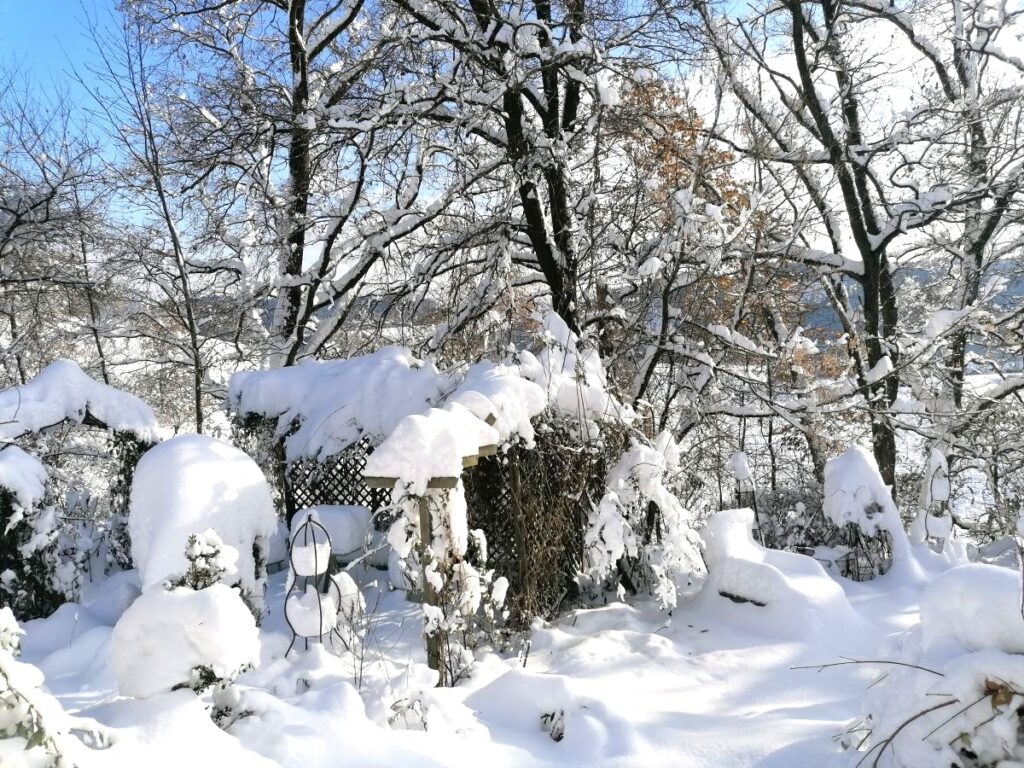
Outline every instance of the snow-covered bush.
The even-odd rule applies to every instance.
[[[74,362],[59,360],[45,367],[30,382],[0,391],[0,564],[0,602],[11,606],[23,619],[47,615],[64,601],[76,598],[80,584],[97,568],[105,569],[112,561],[119,509],[116,477],[111,484],[109,468],[122,477],[132,471],[132,455],[121,447],[158,440],[158,430],[152,410],[138,398],[90,378]],[[68,451],[68,436],[87,426],[88,440],[77,439]],[[103,461],[107,477],[95,467],[96,459]]]
[[[586,568],[584,576],[598,586],[608,579],[625,578],[634,589],[647,588],[665,609],[673,609],[677,603],[676,584],[679,579],[687,579],[701,568],[698,539],[692,525],[692,518],[669,488],[672,476],[678,471],[678,447],[669,432],[662,432],[652,446],[635,438],[630,446],[612,467],[606,479],[606,492],[590,515],[586,533]]]
[[[56,699],[41,690],[43,675],[36,667],[15,660],[20,652],[20,637],[22,633],[10,608],[0,608],[0,764],[6,768],[73,768],[78,762],[77,757],[84,749],[84,745],[70,734],[75,722],[64,711]],[[93,731],[92,736],[101,745],[102,737]]]
[[[486,567],[486,542],[481,531],[469,531],[464,489],[460,480],[455,489],[443,491],[433,491],[423,499],[429,511],[431,531],[421,531],[421,498],[406,492],[401,495],[398,507],[400,511],[388,534],[388,540],[398,555],[406,561],[408,571],[416,580],[416,586],[424,595],[423,614],[429,661],[437,666],[442,685],[452,685],[469,670],[473,662],[473,649],[485,642],[497,641],[500,621],[506,615],[503,608],[508,582],[502,577],[495,579],[494,571]],[[396,488],[396,496],[404,488]]]
[[[853,549],[853,556],[866,555],[873,575],[888,570],[888,564],[878,557],[871,557],[873,547],[885,544],[891,547],[891,568],[895,574],[911,574],[916,572],[916,562],[911,551],[910,544],[889,487],[885,485],[873,455],[862,447],[854,445],[839,456],[828,461],[825,465],[823,507],[824,516],[840,529],[850,530],[859,535]],[[865,574],[853,573],[855,579]]]
[[[892,663],[879,670],[879,680],[870,688],[864,702],[865,717],[851,725],[848,743],[865,751],[867,764],[895,768],[1006,768],[1024,763],[1024,619],[1021,614],[1019,573],[1009,568],[975,564],[952,568],[935,579],[922,593],[919,625],[898,637]]]
[[[111,640],[111,659],[119,690],[124,695],[141,698],[180,688],[189,688],[198,691],[228,683],[244,671],[259,664],[260,642],[255,620],[235,588],[216,583],[198,591],[184,587],[148,590],[133,602],[115,626]]]
[[[236,563],[238,559],[238,553],[235,549],[224,544],[217,533],[212,528],[200,534],[194,534],[189,537],[185,551],[188,567],[183,574],[170,580],[170,587],[186,587],[193,590],[200,590],[212,586],[226,577],[234,576],[237,572]]]
[[[220,578],[226,583],[239,586],[244,599],[260,613],[262,604],[266,543],[274,532],[277,520],[268,486],[259,467],[242,452],[217,440],[199,435],[183,435],[159,444],[144,454],[137,467],[131,492],[129,526],[133,559],[140,572],[143,591],[147,591],[183,574],[187,568],[186,546],[193,535],[212,529],[220,539],[221,550],[237,552],[236,571],[225,571]]]
[[[45,502],[47,475],[45,467],[33,456],[16,446],[9,445],[0,450],[0,561],[4,569],[0,574],[0,603],[11,608],[25,619],[46,615],[63,602],[63,595],[58,588],[56,547],[57,523],[53,508]]]

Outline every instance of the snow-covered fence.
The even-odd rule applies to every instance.
[[[470,528],[483,530],[488,542],[488,564],[510,580],[508,604],[510,625],[525,628],[535,616],[552,617],[566,601],[577,595],[577,578],[583,567],[586,551],[585,533],[592,502],[603,498],[607,472],[627,445],[625,432],[606,426],[601,443],[583,443],[556,419],[546,422],[548,428],[537,433],[533,446],[514,445],[502,454],[480,459],[478,465],[463,472]]]

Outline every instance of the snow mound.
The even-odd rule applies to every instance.
[[[533,672],[515,667],[464,699],[465,704],[488,732],[493,742],[517,745],[531,756],[530,764],[555,765],[559,764],[590,765],[601,764],[616,754],[628,754],[631,740],[626,723],[617,715],[611,714],[601,701],[576,696],[570,688],[570,679],[562,675]]]
[[[853,727],[872,729],[866,742],[856,736],[862,750],[876,750],[878,765],[892,767],[1017,766],[1024,755],[1024,718],[1024,623],[1020,609],[1020,575],[1016,570],[978,563],[951,568],[934,579],[921,595],[919,624],[896,638],[899,645],[898,666],[887,666],[867,693],[864,704],[865,719]]]
[[[131,433],[144,442],[156,442],[160,437],[154,412],[139,398],[95,380],[85,374],[77,364],[68,360],[57,360],[42,370],[27,384],[0,391],[0,440],[10,441],[31,432],[38,432],[67,420],[81,423],[91,416],[113,430]]]
[[[143,698],[170,691],[178,686],[189,685],[195,668],[208,667],[220,679],[233,679],[241,671],[259,664],[260,641],[254,619],[235,589],[220,584],[198,591],[182,588],[167,590],[158,589],[143,593],[125,612],[114,628],[111,640],[111,659],[120,692],[128,696]]]
[[[187,566],[185,550],[189,536],[213,528],[225,544],[238,551],[237,576],[244,590],[252,595],[259,592],[253,548],[259,538],[265,543],[274,533],[277,522],[269,488],[258,465],[244,453],[229,445],[203,435],[181,435],[156,446],[144,454],[137,467],[132,485],[128,526],[133,559],[140,572],[142,589],[146,591],[184,572]]]
[[[828,626],[857,623],[859,619],[850,605],[842,588],[827,573],[818,561],[800,554],[767,549],[756,543],[752,536],[754,512],[747,508],[718,511],[708,520],[705,535],[705,560],[709,573],[703,591],[741,603],[749,603],[765,611],[760,615],[765,626],[801,631]]]
[[[965,651],[993,649],[1008,653],[1024,653],[1024,619],[1021,615],[1020,574],[1014,570],[986,564],[969,564],[953,568],[938,576],[924,591],[921,598],[920,611],[922,639],[925,649],[931,652],[958,646]]]

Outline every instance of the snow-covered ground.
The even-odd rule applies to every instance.
[[[769,766],[852,765],[836,739],[861,712],[861,702],[879,667],[853,664],[818,670],[817,665],[856,659],[885,659],[886,637],[916,622],[918,591],[883,578],[868,584],[841,583],[854,611],[833,627],[825,614],[813,618],[813,626],[782,622],[756,605],[735,603],[708,590],[668,615],[651,604],[614,604],[575,612],[531,632],[529,652],[484,655],[469,678],[453,689],[433,689],[422,646],[419,606],[374,584],[382,574],[369,568],[359,573],[372,614],[373,631],[360,669],[352,656],[332,656],[316,646],[283,656],[290,640],[282,615],[284,573],[270,578],[260,666],[238,680],[242,709],[253,712],[223,732],[210,719],[205,701],[186,689],[139,700],[119,696],[111,662],[111,628],[136,593],[136,572],[120,573],[87,589],[81,605],[68,603],[50,618],[26,623],[21,660],[40,666],[49,689],[68,710],[102,724],[113,737],[112,747],[89,753],[90,766],[346,766],[390,765]],[[557,742],[541,727],[542,714],[564,712],[564,738]]]

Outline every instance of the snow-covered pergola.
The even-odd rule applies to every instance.
[[[252,440],[253,455],[262,455],[266,473],[274,472],[290,526],[300,510],[364,507],[379,527],[373,513],[382,509],[408,516],[409,530],[433,530],[447,519],[454,500],[473,530],[480,529],[493,544],[486,551],[496,572],[512,574],[511,594],[523,599],[516,609],[517,621],[554,610],[575,582],[573,570],[584,556],[579,528],[590,517],[590,500],[604,494],[604,472],[624,448],[632,411],[609,393],[600,361],[594,350],[582,349],[557,316],[540,317],[543,324],[536,351],[521,351],[504,363],[486,361],[441,370],[433,361],[417,359],[409,349],[394,346],[349,359],[304,362],[288,368],[236,373],[230,380],[228,406],[239,425],[241,440]],[[426,509],[434,522],[418,514]]]
[[[388,346],[368,355],[343,360],[311,361],[288,368],[234,374],[230,382],[229,407],[240,417],[259,416],[274,422],[276,436],[282,441],[285,461],[315,460],[322,462],[366,439],[373,448],[364,473],[368,486],[392,489],[399,478],[425,489],[428,481],[432,488],[453,488],[463,468],[475,465],[481,456],[493,455],[500,445],[518,436],[528,441],[533,437],[531,420],[549,404],[543,389],[513,366],[482,362],[463,370],[441,371],[433,363],[416,359],[408,349]]]

